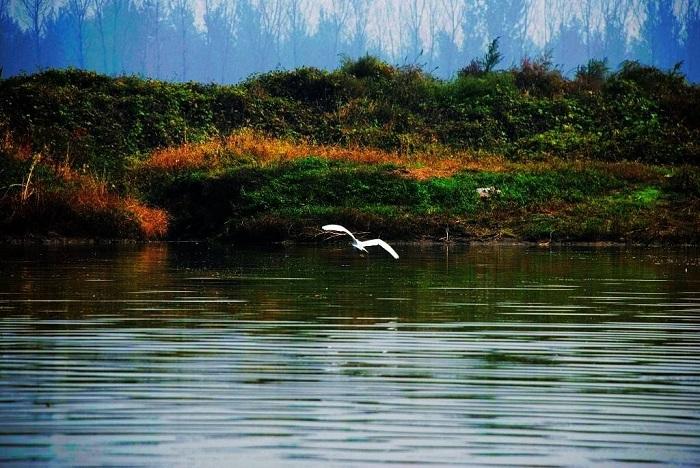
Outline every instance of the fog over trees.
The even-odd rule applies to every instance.
[[[523,58],[548,56],[562,72],[569,75],[591,58],[605,59],[613,69],[623,60],[635,60],[667,69],[682,61],[682,71],[694,82],[700,81],[700,0],[0,0],[0,62],[3,77],[53,67],[78,67],[112,75],[135,74],[167,80],[233,83],[259,72],[305,66],[334,69],[344,57],[355,58],[369,53],[397,65],[417,65],[441,77],[451,77],[475,56],[482,56],[489,42],[498,37],[503,59],[499,67],[517,66]]]

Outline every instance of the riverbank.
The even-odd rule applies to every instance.
[[[104,181],[32,160],[15,159],[3,164],[26,182],[17,185],[13,199],[5,195],[5,230],[12,236],[119,238],[281,242],[286,241],[312,242],[323,238],[319,225],[334,222],[392,240],[473,242],[506,241],[559,242],[697,243],[700,230],[699,170],[690,166],[677,167],[633,162],[569,161],[553,159],[547,162],[512,162],[494,155],[417,153],[406,163],[398,153],[291,142],[244,130],[225,138],[156,151],[129,166],[123,178],[129,183],[127,195],[120,195]]]
[[[673,73],[632,64],[592,85],[584,73],[569,81],[546,69],[537,79],[556,83],[559,88],[539,91],[522,83],[524,69],[482,74],[441,82],[418,70],[396,68],[365,58],[330,73],[307,69],[263,75],[233,87],[164,83],[130,77],[110,78],[77,71],[54,71],[0,81],[1,140],[0,149],[0,232],[9,238],[144,239],[276,242],[312,242],[321,240],[319,226],[335,222],[391,240],[449,242],[596,242],[697,244],[700,237],[700,171],[698,167],[700,124],[688,105],[700,100],[700,90]]]

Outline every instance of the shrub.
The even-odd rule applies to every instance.
[[[290,71],[275,71],[256,76],[248,80],[242,87],[250,90],[254,93],[263,93],[275,97],[284,97],[307,104],[323,111],[330,111],[336,109],[340,102],[348,100],[348,95],[354,87],[346,75],[335,73],[331,73],[311,67],[305,67]]]
[[[489,73],[495,70],[495,68],[501,61],[503,57],[501,52],[499,50],[499,43],[500,37],[496,37],[493,41],[491,41],[484,56],[480,59],[472,59],[469,64],[458,72],[458,76],[480,75],[485,73]]]
[[[630,81],[636,83],[640,88],[648,93],[659,95],[677,92],[677,90],[686,86],[686,80],[680,70],[681,63],[677,63],[672,69],[665,72],[655,67],[641,64],[637,61],[624,61],[621,65],[619,71],[614,75],[614,79]]]
[[[387,64],[377,57],[368,54],[355,60],[345,57],[342,60],[339,71],[346,74],[360,79],[375,78],[389,78],[397,72],[395,68]]]
[[[688,165],[682,165],[674,170],[669,179],[668,182],[669,189],[674,191],[680,194],[685,195],[700,197],[700,170],[696,167]]]
[[[516,86],[522,91],[537,96],[550,98],[563,92],[565,88],[566,82],[560,71],[552,67],[551,54],[547,53],[534,60],[527,58],[523,58],[519,69],[512,70]]]
[[[580,88],[592,91],[600,91],[609,75],[609,69],[606,58],[602,60],[594,59],[590,59],[586,65],[579,66],[576,71],[575,78],[575,82]]]

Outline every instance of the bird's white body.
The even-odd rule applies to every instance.
[[[352,246],[357,249],[364,252],[368,252],[366,247],[375,246],[380,246],[386,250],[393,258],[398,259],[399,256],[392,247],[381,239],[373,239],[365,241],[361,241],[354,236],[348,229],[340,225],[332,224],[322,226],[322,230],[341,233],[349,235],[352,239]]]

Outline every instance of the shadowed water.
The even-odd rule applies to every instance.
[[[81,465],[343,466],[392,464],[635,465],[645,462],[691,465],[700,461],[700,277],[697,250],[567,248],[398,246],[399,262],[378,251],[364,258],[344,246],[257,249],[157,244],[109,247],[2,247],[0,253],[0,464],[72,466]]]

